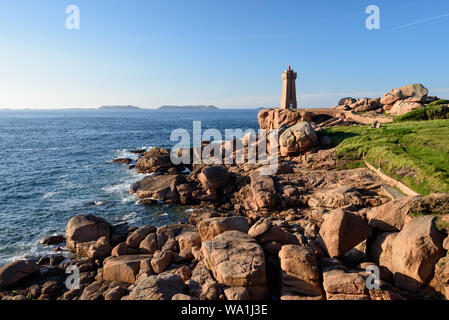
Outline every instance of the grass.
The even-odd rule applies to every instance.
[[[380,128],[374,129],[364,126],[333,127],[323,130],[318,134],[330,136],[337,149],[337,154],[341,160],[354,161],[353,167],[359,165],[363,154],[368,162],[378,168],[380,167],[384,173],[400,181],[418,193],[425,195],[436,192],[449,192],[449,120],[430,120],[424,122],[420,121],[385,124]]]
[[[407,113],[398,117],[394,120],[395,122],[416,121],[434,120],[441,119],[449,119],[449,105],[448,107],[449,101],[447,100],[440,100],[430,103],[427,107],[423,108],[414,110]]]

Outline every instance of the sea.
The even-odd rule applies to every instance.
[[[170,140],[171,133],[177,129],[187,130],[193,137],[193,121],[201,121],[201,130],[217,129],[225,136],[225,129],[257,129],[257,109],[180,110],[1,110],[0,111],[0,266],[20,258],[43,255],[53,253],[54,247],[39,244],[39,240],[46,235],[64,234],[67,221],[73,216],[79,214],[92,214],[103,217],[112,224],[126,222],[138,226],[149,224],[158,226],[187,220],[191,210],[187,207],[164,204],[148,206],[138,204],[136,198],[129,193],[130,184],[145,177],[124,165],[111,162],[115,158],[138,158],[130,150],[157,147],[172,147],[179,142]]]

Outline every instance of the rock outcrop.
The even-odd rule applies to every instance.
[[[296,124],[292,126],[288,127],[281,133],[279,137],[280,155],[285,156],[296,155],[300,153],[303,153],[318,145],[318,138],[312,126],[309,122],[305,121]]]
[[[424,107],[423,102],[425,102],[428,94],[428,90],[421,84],[410,84],[412,85],[407,85],[400,88],[393,89],[383,97],[380,101],[385,107],[388,113],[397,115],[401,115],[413,110],[418,109]]]
[[[361,242],[367,239],[372,234],[372,230],[362,218],[344,209],[337,209],[327,215],[319,231],[324,247],[330,257],[337,257],[341,256]]]
[[[262,109],[258,114],[258,118],[259,128],[268,130],[273,129],[278,129],[282,126],[288,126],[286,127],[292,126],[301,121],[301,113],[288,109]]]
[[[211,241],[203,242],[201,251],[204,257],[207,266],[212,272],[216,280],[221,284],[230,287],[245,287],[260,286],[265,287],[266,283],[266,275],[265,258],[263,250],[257,242],[251,236],[239,231],[227,231],[217,236]]]
[[[143,153],[143,157],[140,157],[137,161],[135,169],[139,173],[173,173],[180,172],[186,169],[183,164],[178,165],[174,165],[171,160],[170,155],[170,151],[164,148],[153,148],[148,151]]]
[[[372,209],[368,212],[367,217],[369,221],[369,225],[380,230],[387,231],[397,231],[401,230],[404,225],[406,217],[411,210],[418,204],[421,199],[418,195],[413,197],[407,197],[394,200],[387,203],[381,206]]]
[[[322,291],[320,283],[320,277],[316,257],[310,250],[298,245],[284,245],[279,252],[280,264],[282,271],[282,278],[281,299],[303,299],[311,298],[322,299]]]
[[[168,202],[176,203],[180,201],[179,196],[177,190],[177,186],[187,182],[184,175],[176,174],[178,175],[170,175],[150,176],[140,181],[139,185],[136,192],[136,196],[141,199],[158,200]]]
[[[248,219],[243,217],[217,217],[206,219],[201,221],[197,226],[202,242],[212,240],[218,235],[231,230],[239,231],[244,233],[248,233],[249,228]]]
[[[15,284],[21,280],[26,278],[40,271],[40,266],[34,262],[26,260],[17,260],[19,261],[12,262],[0,268],[0,289],[11,286]]]
[[[225,186],[228,182],[228,173],[226,167],[222,166],[212,166],[203,169],[198,177],[204,187],[208,189],[219,189]]]
[[[151,259],[152,255],[125,255],[123,256],[106,258],[104,262],[103,273],[103,280],[113,281],[124,282],[132,284],[135,283],[137,274],[138,274],[140,269],[141,261],[147,259]]]
[[[175,274],[163,274],[159,275],[155,275],[148,277],[136,284],[135,288],[130,292],[129,296],[124,297],[128,300],[171,300],[176,294],[185,293],[186,289],[184,282],[180,276]]]
[[[101,237],[110,238],[110,225],[102,218],[91,215],[77,215],[70,219],[66,227],[66,240],[67,248],[81,256],[86,256],[91,245],[95,243]]]
[[[392,242],[392,253],[391,272],[393,273],[396,286],[401,289],[411,291],[415,291],[424,285],[432,274],[436,263],[444,256],[444,250],[442,246],[444,238],[442,233],[435,227],[436,217],[432,216],[424,216],[415,218],[405,225]]]
[[[276,202],[275,198],[276,190],[273,180],[270,176],[266,175],[262,175],[257,172],[255,172],[250,175],[251,185],[252,198],[253,202],[253,207],[257,209],[263,209],[270,208],[275,206]]]

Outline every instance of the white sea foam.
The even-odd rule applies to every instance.
[[[124,183],[115,184],[115,185],[108,186],[101,188],[102,190],[107,192],[108,193],[121,193],[125,191],[129,190],[130,183],[126,182],[122,182]]]
[[[132,195],[128,195],[130,196],[127,196],[123,198],[122,197],[121,203],[129,203],[135,200],[135,197]]]
[[[95,202],[94,200],[94,203],[96,206],[100,206],[108,204],[107,203],[107,201],[100,201],[96,200]]]
[[[186,209],[185,211],[186,213],[190,213],[194,212],[194,209],[193,209],[189,208],[191,209]]]
[[[116,150],[116,157],[119,158],[129,158],[135,160],[137,159],[138,155],[130,152],[129,151],[128,149],[123,149],[121,150]]]
[[[58,192],[49,192],[45,194],[44,195],[42,198],[43,199],[48,199],[53,197],[58,194],[60,193]]]
[[[137,214],[136,212],[130,212],[132,213],[125,214],[122,218],[121,220],[125,222],[131,223],[135,223],[139,221],[140,219]]]

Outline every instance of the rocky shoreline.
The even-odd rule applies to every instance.
[[[270,175],[261,174],[264,165],[258,164],[208,165],[186,164],[172,165],[170,151],[162,148],[135,151],[139,156],[137,163],[128,168],[150,175],[130,186],[130,191],[145,205],[157,205],[161,202],[191,206],[192,212],[188,223],[157,227],[150,225],[139,227],[126,224],[112,225],[102,218],[89,214],[73,216],[67,223],[65,235],[42,238],[41,244],[56,245],[65,242],[65,247],[56,247],[62,253],[13,262],[0,268],[0,300],[250,300],[392,300],[449,298],[449,268],[447,252],[449,248],[449,194],[435,194],[427,196],[400,196],[373,172],[366,168],[340,170],[342,160],[337,157],[328,137],[319,136],[314,132],[327,120],[316,122],[307,115],[287,110],[278,110],[275,117],[269,109],[259,112],[259,127],[281,129],[279,141],[281,157],[276,172]],[[246,161],[252,141],[247,134],[242,141]],[[396,91],[387,99],[392,105],[401,99]],[[220,144],[223,151],[237,144],[234,140]],[[130,164],[129,159],[114,159],[117,163]],[[205,141],[199,151],[211,144]],[[369,270],[379,270],[377,275]],[[185,150],[191,154],[197,151]]]

